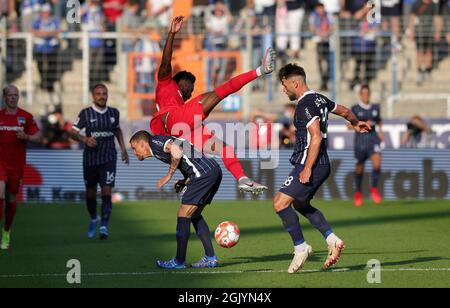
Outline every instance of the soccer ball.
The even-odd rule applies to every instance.
[[[240,236],[240,232],[238,227],[234,222],[226,221],[221,223],[220,223],[216,229],[215,233],[215,237],[216,241],[221,247],[226,248],[230,248],[234,246],[238,243]]]
[[[112,194],[112,203],[114,204],[122,202],[124,199],[124,195],[119,192],[117,192]]]

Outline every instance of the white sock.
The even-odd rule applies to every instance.
[[[262,71],[262,67],[258,67],[256,70],[257,76],[259,77],[263,75]]]
[[[237,181],[239,182],[244,179],[250,179],[246,176],[242,177]]]
[[[307,245],[306,241],[302,243],[302,244],[294,246],[295,250],[296,253],[300,253],[305,251],[307,249]]]
[[[333,233],[331,233],[326,239],[327,245],[329,246],[334,245],[337,240],[339,240],[339,238]]]

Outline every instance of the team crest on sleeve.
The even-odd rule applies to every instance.
[[[21,126],[19,125],[24,125],[26,124],[26,120],[25,117],[18,117],[18,125]]]

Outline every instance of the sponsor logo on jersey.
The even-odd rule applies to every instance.
[[[312,119],[312,116],[308,108],[305,108],[305,113],[307,117],[309,120]]]
[[[91,135],[92,137],[97,138],[106,138],[114,136],[114,133],[112,132],[92,132]]]
[[[17,131],[15,132],[22,131],[23,129],[23,127],[15,126],[16,127],[10,126],[0,126],[0,131]]]

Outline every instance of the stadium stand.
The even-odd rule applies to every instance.
[[[448,56],[450,36],[448,18],[450,1],[418,0],[414,1],[391,1],[388,8],[367,7],[364,1],[345,1],[344,7],[337,8],[329,1],[323,1],[327,14],[331,18],[330,53],[321,56],[330,60],[330,78],[326,93],[347,107],[355,103],[359,84],[369,81],[374,94],[374,100],[381,103],[384,118],[406,118],[419,113],[426,118],[440,118],[450,113],[450,98],[449,81],[450,60]],[[137,66],[129,61],[143,61],[144,57],[133,48],[124,49],[124,41],[134,44],[141,38],[151,36],[152,43],[162,45],[166,28],[157,26],[158,17],[151,14],[151,1],[120,1],[124,8],[118,11],[113,23],[105,17],[105,2],[91,0],[82,2],[80,16],[61,5],[62,1],[52,1],[53,16],[61,22],[61,29],[56,36],[59,42],[57,66],[48,67],[39,74],[36,36],[23,30],[25,17],[19,0],[13,8],[10,1],[2,1],[1,36],[1,58],[2,84],[13,83],[18,85],[29,110],[36,114],[45,114],[55,106],[61,104],[68,119],[74,118],[81,104],[89,104],[89,80],[96,76],[96,80],[105,82],[110,90],[110,103],[127,114],[129,119],[148,117],[154,110],[150,106],[153,93],[133,97],[135,87],[129,85]],[[226,33],[222,34],[224,46],[213,58],[228,58],[221,62],[221,73],[228,76],[250,67],[259,61],[260,51],[269,45],[275,45],[276,39],[288,35],[301,38],[301,51],[278,50],[282,61],[294,61],[304,66],[308,74],[308,81],[313,89],[324,88],[318,65],[316,46],[319,38],[310,31],[312,21],[318,27],[322,26],[320,18],[312,18],[318,1],[300,1],[305,12],[301,32],[291,33],[277,32],[277,19],[282,17],[283,9],[280,4],[274,7],[267,1],[243,1],[222,1],[234,15]],[[208,42],[213,38],[206,25],[214,9],[215,1],[197,1],[175,0],[169,1],[171,8],[165,16],[183,15],[192,16],[181,34],[174,53],[174,70],[188,69],[197,76],[196,94],[212,88],[213,74]],[[219,118],[236,118],[236,112],[246,120],[252,110],[280,113],[286,103],[275,77],[240,94],[243,106],[238,103],[232,112],[216,113]],[[129,5],[140,5],[135,15],[136,31],[121,31],[122,15]],[[432,66],[418,70],[417,47],[425,42],[431,46]],[[27,8],[37,17],[45,1],[34,1],[35,5]],[[42,79],[52,82],[55,75],[59,77],[51,92],[39,85],[45,84]],[[154,48],[150,63],[156,68],[158,48]],[[97,2],[98,10],[88,16],[86,8]],[[96,57],[92,50],[96,42],[101,48]],[[361,78],[356,78],[355,73],[361,64]],[[421,22],[423,26],[414,26],[414,17]],[[390,7],[397,2],[403,3],[403,7]],[[397,15],[392,13],[395,8],[402,11]],[[75,17],[75,23],[70,22],[69,16]],[[395,27],[398,20],[400,31]]]

